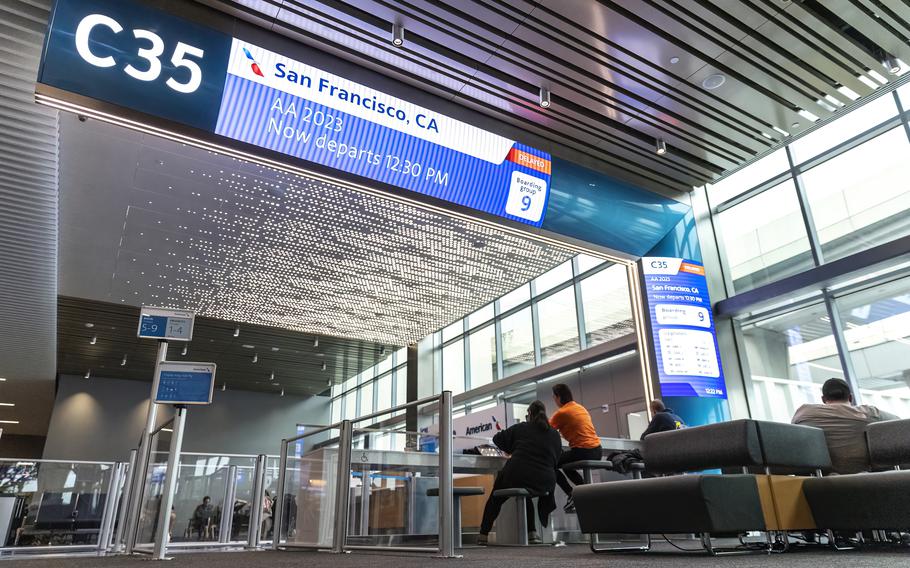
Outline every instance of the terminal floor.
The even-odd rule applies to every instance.
[[[472,548],[463,550],[464,557],[459,560],[445,560],[417,554],[370,554],[359,552],[339,556],[321,552],[290,551],[198,553],[180,553],[164,565],[170,568],[296,568],[303,566],[310,568],[421,568],[434,565],[462,566],[466,568],[529,568],[541,566],[568,566],[584,568],[647,567],[657,566],[707,568],[743,568],[747,567],[800,568],[893,568],[910,566],[910,548],[883,550],[848,551],[818,550],[798,550],[785,554],[754,554],[718,557],[674,551],[669,546],[657,544],[649,554],[593,554],[585,546],[516,548],[510,547]],[[34,559],[13,561],[24,568],[140,568],[149,566],[147,557],[100,557]]]

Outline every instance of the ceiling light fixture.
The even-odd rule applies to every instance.
[[[239,337],[240,333],[240,330],[239,326],[234,328],[233,337]]]
[[[5,407],[15,407],[15,403],[0,403],[0,406]]]
[[[680,59],[679,57],[674,56],[669,59],[669,63],[673,65],[679,63]]]
[[[255,353],[252,359],[252,363],[254,364],[258,363],[258,352],[256,355]]]
[[[900,74],[901,66],[899,60],[895,57],[889,54],[885,54],[885,56],[881,59],[881,63],[890,74],[895,75]]]
[[[0,382],[4,382],[8,380],[5,378],[0,377]]]
[[[314,340],[313,346],[314,348],[318,348],[319,346],[319,340],[318,338]]]
[[[84,375],[85,380],[86,379],[90,379],[91,377],[91,369],[88,369]]]
[[[540,87],[539,96],[539,105],[543,108],[549,108],[551,105],[551,95],[549,90],[544,87]]]
[[[94,326],[94,324],[92,323],[86,323],[84,324],[86,328],[93,328]]]
[[[126,366],[127,364],[127,355],[125,354],[122,359],[121,362],[121,366]]]
[[[285,392],[284,389],[281,389],[280,396],[283,397],[285,396]]]
[[[656,143],[655,150],[658,155],[663,155],[667,153],[667,147],[666,142],[661,138],[657,138]]]
[[[321,366],[321,370],[324,371],[326,371],[327,367],[327,365],[324,361]]]
[[[392,43],[397,47],[402,47],[404,44],[405,34],[405,30],[403,26],[397,23],[393,23],[392,30]]]
[[[273,370],[270,374],[270,381],[273,382],[275,381],[275,373]]]
[[[11,420],[0,420],[0,424],[17,424],[21,423],[19,421]]]
[[[184,345],[181,351],[181,355],[184,356],[186,356],[188,352],[188,347],[185,345]]]
[[[92,336],[89,343],[94,346],[97,342],[97,336]]]
[[[380,356],[384,356],[386,352],[385,346],[381,346],[379,352]]]
[[[222,392],[225,392],[226,390],[226,383],[223,383],[221,389]]]

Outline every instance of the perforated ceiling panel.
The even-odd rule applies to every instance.
[[[54,394],[56,314],[57,192],[57,113],[33,103],[33,93],[50,0],[4,0],[0,5],[0,161],[0,379],[0,402],[11,403],[17,406],[0,408],[0,419],[4,434],[42,434],[46,429]]]
[[[191,308],[206,316],[312,333],[401,345],[420,339],[573,256],[572,252],[500,231],[365,194],[338,185],[291,175],[92,121],[83,123],[68,115],[62,119],[61,294],[133,305],[147,304]]]

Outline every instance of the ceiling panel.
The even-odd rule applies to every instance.
[[[18,434],[40,435],[46,431],[54,396],[56,312],[57,198],[58,136],[56,112],[33,104],[34,86],[46,23],[49,13],[50,0],[6,0],[0,3],[0,130],[3,142],[0,146],[0,293],[0,379],[0,402],[11,403],[17,406],[0,408],[0,427],[5,435]]]
[[[437,2],[426,0],[276,0],[260,13],[230,0],[196,0],[248,20],[274,15],[269,28],[532,132],[537,141],[563,157],[593,164],[621,178],[660,192],[685,191],[735,168],[761,153],[782,143],[790,132],[833,117],[854,98],[869,95],[889,77],[881,62],[887,52],[908,59],[909,9],[899,0],[845,0],[833,11],[817,0],[682,1],[678,0],[468,0]],[[405,24],[407,40],[402,49],[390,45],[392,22]],[[538,88],[549,87],[554,103],[547,111],[537,105]],[[715,91],[703,87],[703,80],[720,74],[726,82]],[[663,158],[654,152],[656,138],[667,140],[671,150]]]
[[[157,305],[191,309],[206,317],[398,346],[419,340],[575,255],[572,251],[493,228],[451,218],[314,179],[287,174],[159,138],[139,136],[110,125],[61,116],[61,260],[60,291],[62,295],[131,306]]]
[[[217,388],[223,388],[300,395],[313,395],[327,390],[331,384],[344,381],[392,355],[394,347],[352,339],[300,333],[282,329],[196,317],[192,343],[170,342],[167,359],[171,361],[215,362],[218,366],[216,377]],[[58,365],[60,374],[94,377],[152,381],[158,342],[136,337],[140,309],[135,307],[60,296],[58,311]]]

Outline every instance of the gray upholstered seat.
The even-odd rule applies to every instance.
[[[865,473],[810,479],[804,483],[803,490],[817,524],[821,528],[846,531],[859,530],[897,529],[904,530],[910,527],[910,471],[887,471],[876,473]],[[870,463],[877,467],[898,467],[902,464],[910,463],[910,420],[896,420],[871,424],[867,428]]]

